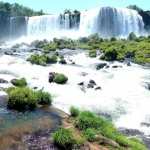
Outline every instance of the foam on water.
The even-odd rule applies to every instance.
[[[0,69],[1,77],[3,74],[3,78],[10,79],[16,77],[25,77],[29,83],[29,86],[34,87],[38,87],[40,90],[43,86],[46,91],[50,92],[54,96],[53,105],[67,112],[72,105],[85,109],[89,109],[94,111],[106,113],[111,114],[115,122],[118,127],[124,127],[136,129],[139,129],[147,134],[150,133],[150,129],[140,126],[141,122],[146,122],[150,123],[150,114],[149,109],[150,103],[149,99],[150,95],[150,91],[149,91],[143,86],[144,82],[149,82],[148,77],[150,73],[150,70],[134,64],[132,66],[128,67],[124,64],[116,62],[114,64],[110,64],[110,66],[115,65],[120,65],[124,67],[120,68],[113,68],[103,69],[98,71],[94,68],[94,64],[101,62],[96,58],[91,59],[86,57],[85,53],[80,53],[73,56],[66,56],[76,62],[76,65],[66,65],[56,64],[45,67],[40,66],[36,65],[32,65],[24,60],[16,57],[8,56],[4,55],[0,57]],[[67,75],[69,79],[67,85],[60,85],[53,83],[48,83],[48,74],[53,71],[63,73]],[[102,87],[102,90],[86,89],[86,92],[83,92],[77,84],[80,82],[85,81],[86,84],[90,79],[94,79],[97,84]],[[86,76],[82,76],[81,74],[83,71],[89,74]],[[9,72],[9,75],[6,75],[5,72]]]

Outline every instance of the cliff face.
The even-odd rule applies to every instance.
[[[143,11],[139,11],[139,13],[142,17],[144,22],[145,28],[146,30],[150,31],[150,11],[145,11],[141,10]]]
[[[10,17],[9,13],[1,11],[0,12],[0,39],[4,40],[5,39],[9,37],[10,29]]]

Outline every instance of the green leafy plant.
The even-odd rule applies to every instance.
[[[84,135],[88,141],[93,142],[96,140],[96,133],[95,129],[89,128],[88,128],[84,131]]]
[[[54,78],[54,82],[58,84],[64,84],[68,81],[68,77],[63,74],[57,73],[56,74]]]
[[[21,87],[18,87],[14,88],[8,89],[8,108],[13,109],[20,111],[29,110],[34,110],[32,109],[36,108],[37,104],[37,98],[35,92],[31,89],[26,87],[20,88]]]
[[[60,147],[66,150],[71,149],[74,144],[75,144],[75,140],[74,140],[72,132],[68,129],[61,128],[57,130],[53,135],[53,139],[55,144]]]
[[[80,112],[79,109],[76,108],[72,106],[70,109],[70,113],[72,117],[77,117],[78,116]]]
[[[52,101],[52,99],[51,95],[47,92],[45,92],[41,90],[40,90],[36,92],[37,100],[38,100],[38,104],[45,105],[51,105]]]
[[[25,78],[20,78],[22,79],[12,79],[11,82],[14,86],[21,87],[27,86],[27,82]]]

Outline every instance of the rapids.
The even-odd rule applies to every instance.
[[[149,68],[144,67],[134,64],[128,66],[124,63],[115,62],[113,63],[107,63],[110,67],[106,69],[96,70],[95,65],[102,62],[96,58],[88,58],[86,52],[82,51],[72,53],[70,52],[65,54],[65,58],[67,59],[68,63],[67,65],[55,64],[45,67],[31,64],[24,59],[17,56],[12,56],[2,55],[0,58],[0,77],[9,81],[13,78],[20,77],[25,77],[27,80],[30,87],[38,87],[38,89],[44,88],[44,90],[50,92],[53,96],[53,105],[58,108],[65,111],[65,112],[69,112],[70,105],[76,106],[83,109],[88,109],[96,112],[110,115],[117,127],[122,127],[134,129],[138,129],[146,134],[150,134],[150,129],[147,127],[140,124],[144,122],[150,123],[150,113],[149,109],[150,103],[149,96],[150,98],[150,91],[146,87],[146,83],[150,81],[150,77],[149,79],[150,72]],[[48,74],[53,71],[56,72],[63,73],[68,76],[69,79],[67,85],[60,85],[53,83],[48,83]],[[83,81],[87,84],[87,83],[91,78],[96,82],[98,86],[101,86],[102,90],[96,90],[88,88],[85,88],[85,91],[81,90],[81,87],[77,84]],[[0,84],[0,87],[5,87],[10,86],[9,84]],[[75,63],[75,65],[69,64],[69,60],[73,60]],[[122,66],[123,67],[113,68],[114,65]],[[88,74],[86,76],[82,76],[83,72]]]

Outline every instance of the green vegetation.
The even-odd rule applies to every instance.
[[[78,116],[80,112],[78,111],[80,110],[72,106],[70,109],[70,113],[72,117],[77,117]]]
[[[93,142],[96,141],[96,134],[97,134],[95,130],[96,129],[88,128],[84,131],[84,135],[89,142]]]
[[[44,45],[43,46],[44,53],[48,53],[52,51],[56,51],[57,47],[57,44],[52,42],[49,43]]]
[[[14,86],[20,87],[24,87],[27,86],[27,82],[25,78],[20,78],[22,79],[12,79],[11,82]]]
[[[8,108],[18,110],[18,111],[31,110],[35,109],[37,105],[37,100],[36,93],[32,90],[26,87],[25,88],[21,88],[15,87],[17,88],[11,88],[7,90],[9,98],[8,96]]]
[[[52,97],[51,96],[48,92],[44,92],[41,90],[40,90],[36,92],[37,100],[38,100],[38,104],[43,105],[51,105],[52,101]]]
[[[98,50],[103,54],[100,59],[102,59],[108,61],[115,61],[115,60],[119,61],[123,61],[127,58],[129,58],[132,62],[140,64],[150,63],[150,37],[137,37],[134,33],[130,33],[128,38],[126,39],[128,40],[122,39],[117,39],[113,37],[109,40],[100,38],[97,34],[92,35],[88,37],[81,38],[77,40],[65,39],[56,39],[56,37],[53,41],[49,42],[45,40],[43,41],[35,41],[33,45],[35,45],[40,48],[43,49],[43,53],[51,53],[51,51],[55,51],[57,49],[69,48],[70,49],[83,49],[88,50],[89,54],[89,57],[96,57],[96,51]],[[38,56],[36,55],[31,57],[31,64],[33,61],[33,63],[45,65],[45,56],[48,56],[44,54],[40,56],[40,60],[39,58],[39,54]],[[55,56],[54,62],[56,62],[56,57],[58,56]]]
[[[66,150],[71,149],[75,143],[75,138],[74,140],[72,132],[68,129],[61,128],[53,134],[53,139],[55,144],[61,148],[65,149]]]
[[[146,148],[142,142],[137,139],[133,138],[128,138],[119,132],[114,126],[111,122],[91,112],[87,111],[81,111],[78,116],[78,117],[75,118],[74,124],[76,128],[80,130],[88,141],[93,142],[98,140],[98,142],[101,138],[105,137],[105,140],[112,140],[116,142],[119,145],[118,150],[123,150],[124,148],[134,150],[146,150]]]
[[[76,108],[75,107],[71,107],[70,109],[71,117],[68,118],[64,124],[62,128],[58,129],[53,135],[53,139],[55,144],[62,149],[74,149],[74,145],[78,145],[78,150],[82,146],[83,146],[86,141],[89,141],[91,146],[93,143],[98,149],[100,145],[101,146],[107,149],[107,148],[113,150],[123,150],[127,149],[132,150],[146,150],[146,148],[144,144],[139,140],[135,138],[129,138],[120,133],[114,126],[111,122],[102,117],[95,114],[89,111],[80,111]],[[66,125],[67,122],[67,127]]]
[[[11,16],[29,16],[42,15],[44,14],[42,10],[40,11],[35,11],[27,7],[25,7],[16,3],[12,4],[11,4],[7,2],[2,2],[1,0],[0,5],[0,11],[6,12],[7,13]]]
[[[68,81],[68,77],[63,74],[57,73],[56,72],[53,82],[54,82],[58,84],[64,84]]]
[[[57,63],[57,56],[55,55],[49,56],[44,54],[40,55],[38,54],[34,54],[32,55],[26,60],[29,61],[33,64],[41,65],[44,66],[48,64]]]
[[[114,49],[108,48],[110,49],[106,50],[101,58],[102,59],[108,61],[113,61],[117,60],[117,58],[118,52]]]
[[[135,36],[134,32],[131,32],[128,37],[128,40],[133,41],[137,39],[136,34]]]
[[[38,104],[43,105],[51,105],[52,101],[52,98],[50,94],[41,90],[37,91],[35,91],[27,87],[11,87],[6,90],[6,91],[8,94],[8,103],[7,105],[9,109],[12,109],[20,111],[31,110],[35,109],[38,105]]]
[[[89,57],[93,58],[96,57],[96,50],[89,50]]]

